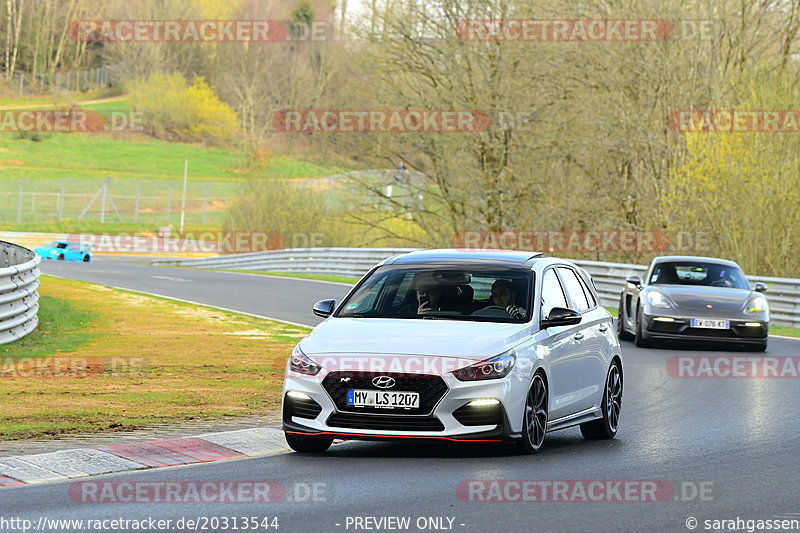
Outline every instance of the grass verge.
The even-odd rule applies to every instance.
[[[227,272],[253,274],[273,276],[306,279],[349,284],[351,285],[357,282],[361,278],[353,277],[349,277],[330,275],[325,275],[309,274],[289,272],[276,272],[257,270],[247,270],[215,269],[209,269]]]
[[[0,439],[46,438],[69,432],[97,432],[129,429],[155,423],[278,413],[285,360],[295,343],[308,333],[308,329],[87,283],[43,276],[40,291],[44,303],[40,328],[26,342],[37,351],[27,351],[21,343],[6,347],[1,358],[0,419]],[[14,361],[22,354],[26,357],[96,358],[103,362],[100,373],[64,373],[60,376],[27,377],[14,369]]]

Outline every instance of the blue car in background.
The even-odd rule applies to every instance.
[[[55,241],[45,246],[37,248],[34,251],[41,256],[45,260],[71,261],[75,261],[88,263],[92,261],[91,245],[76,243],[72,243],[65,241]]]

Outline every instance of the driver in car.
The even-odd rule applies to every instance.
[[[494,281],[491,290],[491,297],[489,300],[488,305],[472,313],[475,316],[482,316],[502,318],[509,316],[514,319],[521,319],[525,317],[526,313],[525,309],[516,305],[516,299],[517,295],[510,280],[501,278]]]
[[[517,294],[513,289],[510,280],[504,279],[498,279],[492,284],[491,295],[491,305],[495,305],[503,308],[514,318],[524,318],[526,309],[516,306],[516,300]]]

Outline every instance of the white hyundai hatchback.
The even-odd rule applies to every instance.
[[[334,438],[374,440],[401,439],[438,439],[472,442],[516,441],[523,452],[534,453],[541,449],[547,432],[579,425],[584,438],[607,439],[616,436],[622,399],[623,373],[620,347],[610,313],[600,305],[593,282],[585,270],[565,260],[544,257],[533,252],[428,250],[391,257],[375,267],[352,288],[341,303],[325,299],[314,305],[314,313],[327,318],[295,347],[287,364],[283,391],[282,424],[289,446],[299,452],[320,452],[328,449]]]

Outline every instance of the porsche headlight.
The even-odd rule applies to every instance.
[[[653,290],[648,293],[647,298],[647,302],[652,306],[658,308],[672,308],[673,306],[672,302],[660,291]]]
[[[745,312],[749,314],[761,313],[767,310],[767,301],[765,297],[761,296],[755,296],[749,300],[745,308]]]

